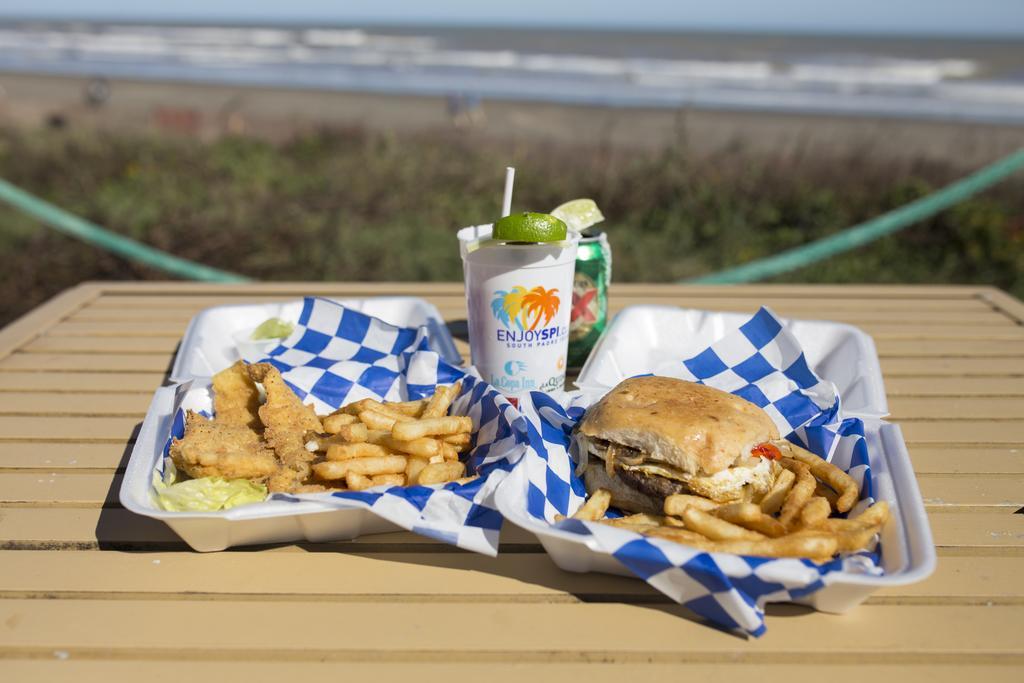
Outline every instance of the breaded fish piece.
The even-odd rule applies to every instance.
[[[170,455],[176,467],[194,478],[213,476],[235,479],[261,480],[276,474],[280,468],[274,453],[262,440],[257,433],[245,426],[214,421],[192,411],[187,411],[184,438],[172,440]]]
[[[214,418],[217,423],[244,425],[258,431],[262,430],[258,412],[260,401],[259,390],[249,375],[246,364],[241,360],[233,365],[215,374],[212,379]]]
[[[312,473],[311,462],[317,455],[305,448],[307,432],[323,433],[323,425],[311,406],[305,405],[285,382],[277,368],[267,363],[248,365],[248,373],[252,380],[263,384],[266,394],[266,401],[257,412],[265,427],[264,437],[282,463],[282,469],[267,483],[270,491],[293,491],[305,483]]]

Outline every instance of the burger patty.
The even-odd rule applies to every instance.
[[[685,484],[656,475],[615,468],[615,475],[620,478],[625,485],[658,500],[662,500],[670,495],[690,492]]]

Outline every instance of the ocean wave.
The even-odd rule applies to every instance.
[[[819,52],[766,58],[713,59],[690,57],[619,56],[521,49],[484,49],[453,45],[450,38],[420,34],[396,35],[356,28],[323,28],[132,26],[36,26],[0,26],[0,65],[58,73],[96,73],[131,77],[188,78],[252,84],[301,84],[305,87],[343,88],[414,93],[476,92],[488,96],[554,99],[563,101],[661,106],[789,107],[793,110],[891,112],[949,111],[951,107],[969,116],[1000,107],[1019,107],[1024,101],[1024,82],[983,80],[984,64],[954,55],[932,59],[896,57],[883,54]],[[642,52],[642,41],[626,52]]]

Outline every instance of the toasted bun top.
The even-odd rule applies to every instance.
[[[628,379],[620,383],[598,402],[588,409],[578,428],[586,436],[602,439],[640,450],[652,461],[667,463],[689,474],[714,474],[727,468],[739,459],[749,457],[751,448],[762,442],[780,438],[776,426],[765,412],[745,399],[711,387],[674,378],[649,376]]]

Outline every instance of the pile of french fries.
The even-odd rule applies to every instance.
[[[434,394],[419,400],[403,402],[383,402],[372,399],[364,399],[345,406],[322,419],[326,435],[312,435],[311,439],[323,456],[323,461],[314,463],[313,470],[318,479],[329,487],[359,491],[382,485],[406,486],[439,484],[453,481],[465,483],[477,477],[465,477],[465,464],[458,459],[470,446],[473,425],[470,417],[447,415],[450,405],[461,389],[461,382],[450,386],[438,386]]]
[[[867,549],[889,518],[889,505],[883,501],[876,502],[853,519],[832,517],[833,513],[847,513],[859,498],[859,487],[849,475],[816,455],[788,442],[775,442],[783,456],[777,462],[781,469],[770,492],[760,502],[735,502],[723,504],[699,496],[680,494],[667,496],[662,515],[640,513],[617,518],[605,518],[612,496],[606,489],[597,490],[572,517],[631,530],[646,535],[664,538],[709,551],[768,557],[799,557],[821,562],[829,560],[838,552],[850,552]]]

